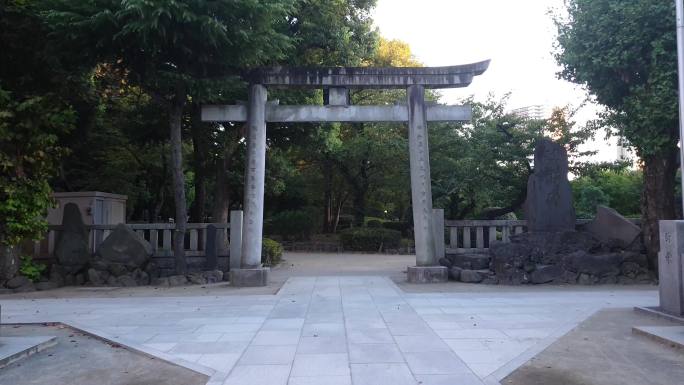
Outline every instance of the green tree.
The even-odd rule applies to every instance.
[[[599,205],[609,205],[610,199],[604,192],[602,189],[594,185],[587,185],[577,189],[574,198],[574,204],[578,219],[579,218],[589,219],[593,218]]]
[[[72,151],[62,160],[62,176],[52,181],[54,189],[70,191],[106,191],[127,195],[127,219],[135,221],[152,221],[174,217],[173,194],[169,180],[169,150],[166,112],[141,88],[128,82],[124,76],[107,66],[98,66],[91,78],[91,90],[93,107],[96,111],[91,126],[73,131],[71,135],[62,136],[61,141]],[[185,142],[184,153],[188,152],[189,145]],[[191,202],[191,193],[187,200]]]
[[[51,201],[48,180],[55,171],[56,159],[65,150],[56,146],[57,135],[68,130],[73,122],[73,115],[67,106],[52,103],[45,97],[33,97],[18,101],[13,99],[10,93],[0,89],[0,135],[3,139],[0,154],[0,168],[2,172],[2,206],[0,218],[0,238],[3,243],[17,245],[22,239],[39,237],[46,228],[44,216]]]
[[[288,14],[291,4],[291,0],[247,1],[162,0],[153,2],[142,0],[102,0],[79,2],[63,0],[46,3],[45,15],[47,20],[64,49],[92,64],[105,62],[124,71],[131,82],[139,85],[161,106],[167,110],[170,141],[171,167],[176,215],[176,228],[174,236],[174,253],[177,273],[184,273],[187,269],[184,254],[184,241],[187,219],[186,199],[182,149],[182,121],[184,110],[191,95],[220,93],[221,89],[235,81],[234,76],[242,68],[258,65],[282,57],[289,46],[289,39],[282,31],[289,21]]]
[[[579,159],[588,153],[580,151],[579,145],[591,135],[585,128],[576,126],[572,119],[572,113],[566,108],[556,108],[549,119],[543,120],[526,119],[506,112],[507,96],[500,100],[491,97],[482,103],[470,98],[463,102],[473,107],[473,117],[471,122],[456,124],[432,124],[430,131],[430,145],[433,188],[435,207],[445,207],[447,218],[456,219],[493,219],[511,213],[520,212],[526,199],[528,178],[533,171],[532,159],[536,140],[543,136],[551,137],[567,149],[572,169],[580,169]]]
[[[586,191],[594,189],[598,190],[604,195],[605,199],[597,200],[598,204],[608,205],[623,215],[630,217],[638,217],[640,212],[640,195],[643,188],[643,172],[636,170],[631,170],[625,165],[597,165],[580,171],[580,177],[571,182],[575,199],[575,206],[578,213],[583,213],[584,217],[592,218],[596,214],[595,205],[588,205],[581,203],[587,195],[592,193]]]
[[[563,68],[560,77],[585,86],[598,102],[607,108],[601,123],[627,139],[643,162],[644,180],[642,211],[644,238],[652,266],[656,266],[659,247],[658,221],[675,218],[675,177],[677,169],[677,157],[678,125],[675,20],[674,3],[669,1],[629,0],[620,1],[604,0],[571,0],[567,3],[567,18],[557,17],[558,37],[556,59]]]
[[[69,107],[49,95],[29,97],[18,100],[13,98],[12,94],[0,88],[0,175],[0,247],[13,247],[28,239],[40,239],[47,230],[46,214],[52,202],[51,191],[48,181],[55,173],[57,162],[64,149],[57,145],[57,136],[72,128],[74,115]],[[10,251],[0,253],[3,267],[17,266],[11,259],[17,256]],[[4,267],[0,279],[9,279],[17,270],[6,271]]]
[[[72,129],[75,121],[75,114],[65,97],[80,79],[75,73],[74,80],[65,78],[59,55],[48,43],[46,30],[37,16],[30,1],[11,0],[0,2],[0,45],[3,51],[0,63],[0,146],[0,280],[11,278],[18,271],[17,246],[24,240],[41,238],[47,228],[46,216],[47,210],[52,203],[49,181],[57,172],[58,161],[65,151],[58,143],[59,136]]]

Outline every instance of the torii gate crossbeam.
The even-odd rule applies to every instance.
[[[243,235],[239,269],[231,260],[230,283],[236,286],[262,286],[267,284],[268,270],[261,266],[263,226],[266,138],[266,122],[408,122],[409,134],[410,168],[416,256],[416,266],[408,268],[408,281],[413,282],[438,282],[448,280],[446,268],[439,266],[434,233],[427,122],[470,121],[471,111],[469,106],[426,105],[425,100],[425,88],[457,88],[469,86],[474,77],[487,71],[489,61],[449,67],[389,68],[266,68],[254,70],[244,76],[250,84],[248,105],[203,106],[201,120],[219,122],[247,122],[247,156],[245,181]],[[323,88],[328,90],[328,103],[324,106],[281,106],[276,102],[267,102],[267,88]],[[369,89],[390,89],[405,88],[407,92],[407,106],[349,106],[349,89]]]

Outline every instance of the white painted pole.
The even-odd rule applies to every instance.
[[[682,203],[684,208],[684,0],[675,0],[676,6],[677,45],[678,57],[679,89],[679,100],[680,122],[680,165],[682,172]]]

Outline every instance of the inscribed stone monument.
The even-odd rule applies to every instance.
[[[659,221],[660,234],[659,273],[660,309],[668,313],[678,316],[684,316],[684,259],[681,257],[684,252],[684,221]]]
[[[572,190],[567,177],[568,171],[568,158],[567,153],[563,146],[547,138],[543,138],[537,142],[534,155],[534,172],[528,180],[527,197],[525,208],[529,232],[544,232],[575,231],[576,216],[573,204]]]
[[[81,213],[78,206],[74,203],[67,203],[64,207],[62,226],[57,238],[54,253],[59,263],[68,271],[77,271],[86,265],[90,258],[90,253],[88,249],[88,234],[82,219]]]

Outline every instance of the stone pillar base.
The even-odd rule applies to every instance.
[[[426,284],[431,283],[440,283],[448,281],[448,269],[443,266],[410,266],[407,271],[408,281],[410,283]]]
[[[230,282],[231,286],[240,287],[262,287],[268,285],[268,275],[270,271],[270,268],[259,268],[257,269],[234,269],[229,271]]]

